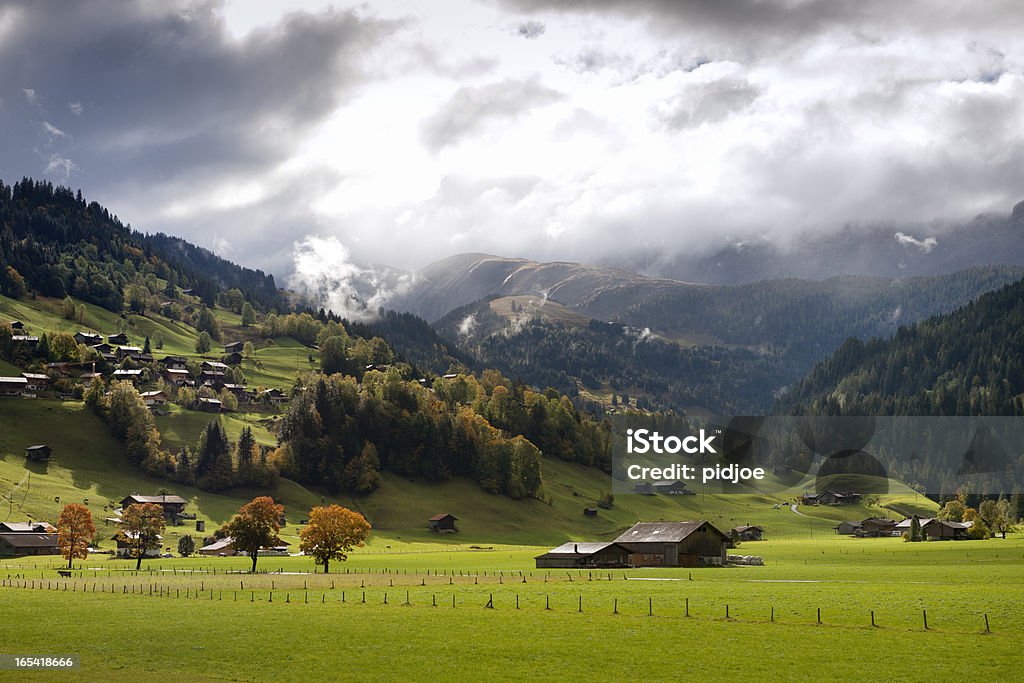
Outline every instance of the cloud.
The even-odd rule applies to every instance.
[[[678,129],[710,123],[716,123],[752,104],[759,95],[760,90],[743,78],[727,78],[709,82],[690,85],[684,88],[682,92],[664,104],[658,117],[670,128]]]
[[[467,314],[459,324],[457,328],[457,332],[461,338],[466,339],[472,336],[473,332],[477,326],[477,322],[476,317],[472,314]]]
[[[56,179],[60,182],[67,182],[73,173],[79,170],[78,166],[70,159],[61,156],[57,154],[50,154],[43,172],[45,176]]]
[[[538,21],[531,20],[519,24],[516,28],[516,33],[520,36],[529,39],[534,39],[538,38],[544,34],[546,29],[545,25]]]
[[[335,237],[311,236],[294,243],[292,252],[294,267],[293,273],[288,283],[292,289],[341,316],[351,320],[367,320],[375,317],[379,308],[386,305],[389,300],[409,286],[411,281],[407,275],[398,276],[354,264],[348,249]]]
[[[911,235],[906,234],[902,232],[895,232],[895,239],[902,245],[915,247],[923,253],[930,253],[938,244],[936,237],[928,237],[923,240],[919,240]]]
[[[557,101],[563,96],[558,92],[542,85],[535,78],[527,80],[507,80],[486,85],[460,88],[435,112],[422,121],[421,128],[422,137],[427,147],[436,152],[447,146],[456,144],[483,131],[492,123],[508,123],[526,114],[532,109]]]
[[[83,111],[83,105],[78,101],[73,101],[68,103],[68,108],[70,112],[76,116],[80,116]]]
[[[30,88],[23,88],[22,92],[25,98],[28,103],[33,105],[38,104],[38,98],[34,89]]]

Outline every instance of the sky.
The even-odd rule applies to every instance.
[[[334,260],[415,268],[456,253],[471,251],[548,260],[614,263],[632,253],[702,253],[755,236],[784,244],[847,226],[956,222],[984,212],[1005,212],[1024,196],[1024,16],[1015,2],[768,0],[459,0],[408,2],[94,0],[0,0],[0,178],[41,177],[82,190],[138,230],[176,234],[245,265],[262,268],[286,281],[296,265],[315,260],[329,273]]]

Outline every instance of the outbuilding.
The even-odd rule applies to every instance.
[[[557,547],[542,555],[535,557],[536,568],[540,569],[551,568],[619,568],[628,566],[630,550],[624,546],[614,542],[568,542]]]
[[[433,516],[428,521],[430,530],[439,533],[456,533],[457,531],[455,524],[458,518],[448,513],[442,513]]]
[[[717,566],[725,564],[729,537],[706,520],[674,522],[639,522],[614,540],[630,550],[629,564],[639,566],[657,566],[680,567]]]

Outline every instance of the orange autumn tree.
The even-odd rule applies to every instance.
[[[284,513],[283,505],[275,504],[273,498],[266,496],[254,498],[250,503],[245,504],[235,516],[219,530],[219,535],[233,538],[232,546],[235,550],[247,552],[252,560],[252,573],[256,572],[259,548],[272,547],[282,543],[277,533],[280,529],[280,520]]]
[[[301,543],[300,548],[303,552],[314,557],[315,563],[324,565],[324,573],[328,573],[330,560],[345,561],[347,554],[353,547],[362,547],[372,527],[362,515],[339,505],[332,504],[326,507],[312,507],[308,523],[300,532]]]
[[[68,561],[68,569],[72,568],[73,559],[86,559],[88,555],[88,548],[96,533],[90,510],[82,504],[66,504],[63,509],[58,520],[58,543],[61,553]]]

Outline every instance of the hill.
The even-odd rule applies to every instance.
[[[1023,415],[1024,409],[1024,280],[982,296],[958,310],[901,328],[888,338],[877,337],[866,341],[851,338],[826,360],[818,364],[780,404],[780,410],[797,413],[839,415]]]

